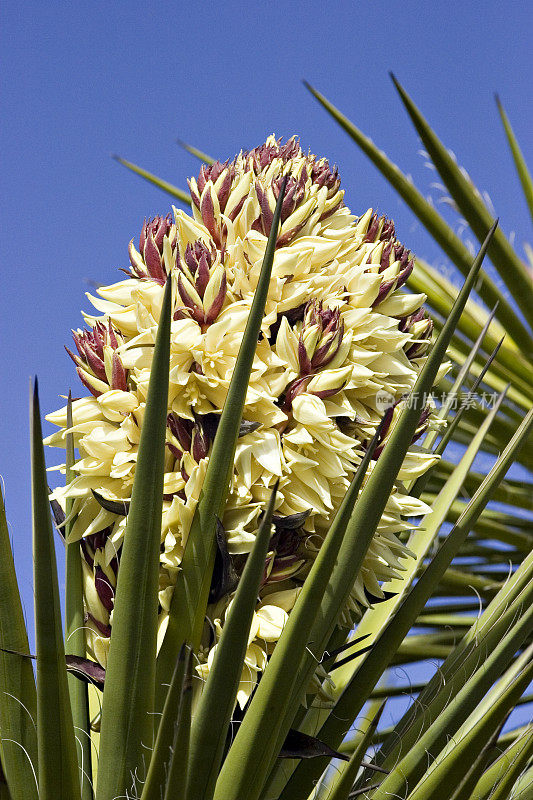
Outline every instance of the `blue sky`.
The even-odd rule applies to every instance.
[[[86,4],[4,0],[2,27],[3,78],[2,179],[2,380],[0,427],[0,467],[24,604],[31,620],[31,524],[29,507],[28,376],[39,374],[43,413],[61,406],[59,396],[72,388],[74,395],[83,394],[63,345],[70,344],[70,329],[80,326],[90,281],[108,284],[121,278],[117,268],[127,264],[127,242],[138,235],[144,217],[168,211],[170,198],[126,171],[109,157],[114,151],[183,187],[198,163],[176,145],[177,136],[222,159],[261,142],[271,132],[287,137],[299,133],[303,146],[339,164],[349,206],[358,214],[371,205],[395,218],[400,238],[415,252],[446,268],[445,260],[384,180],[303,88],[301,78],[307,78],[371,136],[428,193],[440,196],[431,186],[434,177],[419,154],[419,145],[387,74],[392,69],[481,189],[489,192],[506,232],[516,231],[518,241],[531,236],[527,213],[504,141],[492,94],[498,90],[530,162],[533,95],[530,88],[533,62],[523,3],[417,1],[246,2],[145,4],[135,0]],[[56,463],[58,450],[50,452],[49,463]]]

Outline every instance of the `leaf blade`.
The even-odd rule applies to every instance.
[[[212,796],[223,754],[248,643],[248,638],[262,576],[264,572],[271,531],[271,524],[277,489],[277,484],[273,491],[252,550],[248,558],[227,618],[224,624],[210,671],[197,706],[191,732],[188,787],[186,797],[190,800],[201,797],[207,800]]]
[[[117,155],[111,156],[119,163],[145,180],[171,196],[186,205],[191,205],[191,200],[190,195],[185,191],[167,182],[135,164]]]
[[[9,650],[29,654],[29,647],[11,547],[3,497],[0,490],[0,694],[0,742],[2,766],[13,800],[37,800],[37,784],[35,771],[37,767],[36,707],[36,689],[30,660],[5,651]]]
[[[167,695],[148,772],[141,796],[141,800],[160,800],[162,790],[166,786],[165,765],[173,759],[173,746],[177,730],[181,724],[188,727],[190,720],[186,720],[187,714],[183,715],[183,697],[187,683],[191,681],[191,660],[192,652],[190,647],[183,645],[180,651]],[[181,774],[186,771],[187,764],[182,752],[175,755],[174,769]],[[183,759],[179,769],[177,763],[178,757]],[[183,780],[183,790],[186,785]],[[180,736],[186,735],[182,731]]]
[[[533,181],[528,169],[526,162],[507,115],[498,95],[496,95],[496,102],[512,154],[517,173],[519,177],[532,220],[533,222]]]
[[[37,729],[39,800],[74,800],[81,797],[75,738],[67,682],[55,551],[49,507],[38,393],[38,387],[36,379],[31,396],[32,506],[36,642],[37,670]]]
[[[143,777],[144,747],[152,747],[154,694],[158,601],[159,562],[163,492],[164,453],[168,398],[172,283],[169,277],[166,284],[154,351],[145,413],[142,427],[130,509],[125,532],[115,597],[112,634],[104,689],[98,781],[96,797],[102,800],[127,794],[135,780],[131,776]]]
[[[81,554],[79,542],[69,543],[69,535],[72,525],[71,515],[73,502],[69,497],[66,502],[66,522],[64,530],[66,546],[65,581],[65,654],[85,658],[84,608],[83,603]],[[93,792],[90,777],[92,773],[92,755],[87,685],[69,673],[67,678],[74,728],[77,742],[82,800],[92,800]],[[66,433],[66,480],[67,486],[74,478],[73,467],[75,459],[73,433]],[[69,391],[67,410],[67,431],[73,427],[72,413],[72,399]]]

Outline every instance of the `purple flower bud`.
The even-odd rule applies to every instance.
[[[108,612],[112,611],[114,602],[115,590],[108,577],[99,565],[97,565],[94,571],[95,579],[95,586],[98,596],[104,607]]]
[[[218,290],[211,304],[205,311],[205,324],[208,325],[212,324],[217,317],[223,305],[226,296],[227,284],[226,273],[223,271]],[[205,302],[204,307],[205,309],[206,303]]]
[[[209,448],[209,439],[199,424],[195,424],[193,428],[192,437],[191,453],[195,461],[199,462],[207,456]]]
[[[101,622],[91,614],[89,612],[87,616],[98,630],[102,636],[106,638],[110,638],[111,634],[111,626],[105,624]]]
[[[323,307],[322,301],[313,300],[308,302],[304,312],[304,318],[298,344],[298,355],[301,375],[308,374],[315,370],[325,367],[336,355],[340,347],[344,331],[344,325],[340,318],[340,308],[331,309]]]
[[[76,371],[82,383],[90,392],[94,397],[99,397],[103,392],[95,386],[91,381],[91,379],[84,370],[78,367]]]
[[[127,371],[123,366],[118,354],[115,351],[112,356],[112,371],[111,388],[123,391],[127,391]]]
[[[398,327],[400,331],[411,334],[410,335],[416,340],[405,346],[405,355],[411,360],[420,357],[426,351],[432,336],[433,328],[433,322],[422,307],[412,314],[401,319]]]
[[[129,372],[123,366],[120,357],[116,351],[123,342],[122,336],[109,320],[107,325],[98,320],[91,330],[73,332],[73,337],[79,356],[77,356],[67,348],[65,349],[77,366],[80,379],[93,395],[97,397],[102,393],[101,383],[107,384],[109,388],[127,391],[127,384]],[[93,382],[93,377],[98,380]]]
[[[165,252],[165,239],[169,243],[173,261],[175,255],[177,240],[177,231],[170,214],[164,217],[158,216],[144,222],[139,239],[139,252],[136,251],[132,240],[129,247],[129,253],[132,270],[129,274],[133,277],[142,278],[149,278],[164,286],[167,275],[172,270],[173,263],[167,263],[167,256]]]
[[[379,274],[383,273],[391,267],[396,264],[396,274],[392,277],[384,277],[372,307],[376,307],[388,297],[391,293],[405,284],[414,268],[414,261],[409,250],[395,238],[395,229],[392,221],[384,217],[378,218],[376,214],[372,214],[365,238],[365,242],[385,242],[381,253],[379,266],[377,270]],[[368,257],[367,263],[371,264],[373,256],[372,251]]]
[[[283,581],[295,576],[301,568],[305,565],[306,561],[296,555],[288,555],[290,556],[275,557],[273,561],[265,581],[266,584],[274,583]]]
[[[404,404],[404,400],[400,399],[387,409],[384,416],[385,421],[381,433],[380,440],[373,454],[373,460],[377,460],[383,451],[389,439],[395,425],[401,414]],[[428,405],[422,410],[416,430],[411,442],[413,444],[424,434],[428,427],[431,410]],[[368,446],[368,441],[364,441],[363,446]]]
[[[287,389],[282,407],[285,412],[291,409],[294,399],[305,391],[307,386],[311,379],[312,375],[307,375],[292,382]]]
[[[202,165],[197,180],[191,179],[189,185],[192,201],[218,248],[224,249],[226,233],[224,223],[218,222],[213,202],[215,195],[221,213],[233,221],[241,210],[246,199],[246,194],[234,196],[232,202],[228,204],[233,190],[246,172],[253,174],[260,210],[251,228],[269,236],[274,210],[284,176],[288,174],[288,181],[281,211],[282,224],[317,191],[312,187],[326,188],[327,207],[320,217],[320,221],[334,213],[342,203],[339,174],[336,167],[331,168],[326,159],[317,159],[312,155],[304,155],[297,137],[293,137],[284,145],[281,139],[270,137],[266,142],[249,151],[242,151],[233,161],[224,163],[216,162],[210,166]],[[277,247],[285,246],[302,230],[315,210],[312,206],[302,219],[298,216],[293,227],[286,231],[278,238]],[[338,194],[338,201],[331,203]]]
[[[181,419],[174,411],[167,415],[167,425],[174,436],[178,441],[184,451],[190,451],[191,447],[191,440],[193,424],[191,420],[185,419]]]
[[[198,240],[192,244],[187,245],[183,259],[177,256],[178,278],[178,293],[190,317],[203,326],[212,324],[220,312],[226,298],[227,284],[225,271],[221,264],[221,258],[214,245],[210,248],[204,241]],[[174,319],[186,317],[182,309],[178,309],[174,314]]]
[[[206,190],[202,195],[200,207],[203,223],[210,233],[214,241],[219,245],[220,243],[220,239],[218,227],[214,213],[214,206],[210,191]]]
[[[216,251],[213,246],[211,250],[202,240],[198,240],[192,244],[188,244],[185,251],[184,258],[185,263],[190,275],[193,279],[196,290],[202,299],[209,279],[211,266],[216,257]],[[177,266],[186,274],[182,266],[181,261],[178,255]]]
[[[301,154],[299,140],[296,136],[292,136],[284,145],[281,138],[272,143],[265,143],[243,154],[249,163],[251,162],[256,172],[260,172],[270,165],[276,158],[285,163]]]
[[[374,213],[370,219],[364,241],[367,242],[374,242],[391,240],[391,241],[395,239],[395,231],[394,222],[383,215],[380,218],[377,213]]]

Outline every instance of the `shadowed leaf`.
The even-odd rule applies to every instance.
[[[316,758],[322,756],[327,756],[331,758],[337,758],[344,761],[349,761],[349,757],[331,748],[326,744],[315,737],[297,730],[292,729],[288,732],[278,758],[296,758],[301,759]]]
[[[216,538],[217,550],[213,570],[209,596],[209,603],[213,603],[234,590],[238,582],[238,575],[233,563],[233,558],[229,552],[225,532],[221,522],[217,517],[216,528]]]

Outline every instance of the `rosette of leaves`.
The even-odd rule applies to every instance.
[[[419,314],[420,303],[403,314],[389,313],[406,339],[401,348],[415,378],[395,394],[393,408],[377,413],[361,436],[347,484],[299,581],[299,590],[273,649],[266,648],[262,675],[242,710],[237,702],[266,577],[276,560],[280,540],[291,541],[294,521],[303,529],[311,514],[282,514],[283,474],[267,485],[251,547],[231,566],[238,570],[231,601],[213,634],[218,639],[206,674],[197,673],[205,659],[204,641],[207,608],[217,602],[213,596],[213,576],[231,574],[220,543],[230,526],[222,524],[235,486],[236,454],[254,421],[244,414],[261,358],[263,342],[278,321],[273,296],[288,179],[266,197],[255,229],[263,237],[254,284],[238,288],[249,292],[244,326],[215,426],[179,414],[170,424],[168,400],[174,373],[172,329],[192,322],[201,330],[217,324],[207,320],[224,283],[219,253],[228,245],[229,224],[219,225],[211,187],[202,210],[202,181],[190,187],[200,198],[198,226],[205,223],[216,249],[193,247],[182,253],[173,278],[167,278],[169,258],[176,258],[172,221],[158,220],[144,231],[138,251],[146,268],[164,270],[143,302],[143,332],[129,330],[127,302],[76,334],[76,366],[111,415],[124,416],[123,393],[143,397],[131,493],[115,497],[101,485],[86,524],[92,525],[100,510],[123,518],[116,587],[107,571],[105,546],[82,551],[79,537],[80,495],[66,491],[63,510],[53,504],[66,541],[66,623],[61,620],[36,386],[32,396],[33,511],[36,604],[36,680],[32,670],[6,525],[1,524],[0,600],[2,702],[0,706],[2,790],[6,798],[526,797],[531,780],[532,734],[530,727],[501,735],[507,714],[528,696],[523,696],[531,678],[531,556],[520,510],[501,512],[487,507],[494,499],[525,507],[525,489],[504,477],[514,459],[526,457],[533,412],[516,402],[516,386],[503,387],[492,408],[479,411],[474,425],[465,406],[449,419],[449,402],[435,412],[448,426],[436,446],[438,430],[419,431],[427,423],[426,401],[448,352],[467,339],[462,329],[485,252],[495,245],[493,225],[460,290],[440,321],[430,349],[416,349],[428,339],[426,319]],[[286,319],[296,344],[294,362],[276,407],[286,414],[306,396],[333,404],[345,384],[329,397],[313,396],[311,383],[327,366],[321,344],[341,350],[348,325],[342,326],[342,306],[314,295],[300,319]],[[207,446],[206,464],[179,561],[163,641],[161,639],[161,535],[172,445],[186,471]],[[361,618],[352,632],[345,616],[392,496],[425,498],[422,524],[395,532],[404,570],[379,580],[379,595],[355,594]],[[396,664],[436,657],[443,661],[434,678],[425,685],[408,687],[418,698],[391,732],[380,726],[381,700],[407,689],[378,684]],[[104,576],[112,602],[112,635],[104,669],[87,655],[84,630],[91,586]],[[453,369],[454,392],[471,387],[471,379],[495,383],[497,353],[487,367],[481,349],[490,346],[494,316],[486,315],[463,363]],[[72,418],[74,403],[68,403],[62,423],[68,486],[80,480],[73,448],[95,420]],[[376,276],[377,294],[388,279],[392,293],[379,302],[393,302],[402,265],[363,264],[362,273]],[[424,449],[414,451],[428,459],[423,469],[401,479],[414,439],[422,432]],[[487,476],[470,473],[475,456],[487,446],[501,451]],[[449,440],[458,434],[469,442],[457,465],[440,458]],[[472,620],[471,599],[460,600],[470,584],[481,596],[481,614]],[[122,359],[128,343],[140,334],[138,359]],[[328,687],[329,704],[316,704],[314,682]],[[134,252],[130,271],[149,289]],[[497,572],[506,558],[514,565],[510,575]],[[371,744],[382,741],[381,749],[370,764]],[[496,538],[506,544],[505,554],[490,545]],[[225,272],[225,293],[236,275]],[[344,436],[355,433],[347,420]]]

